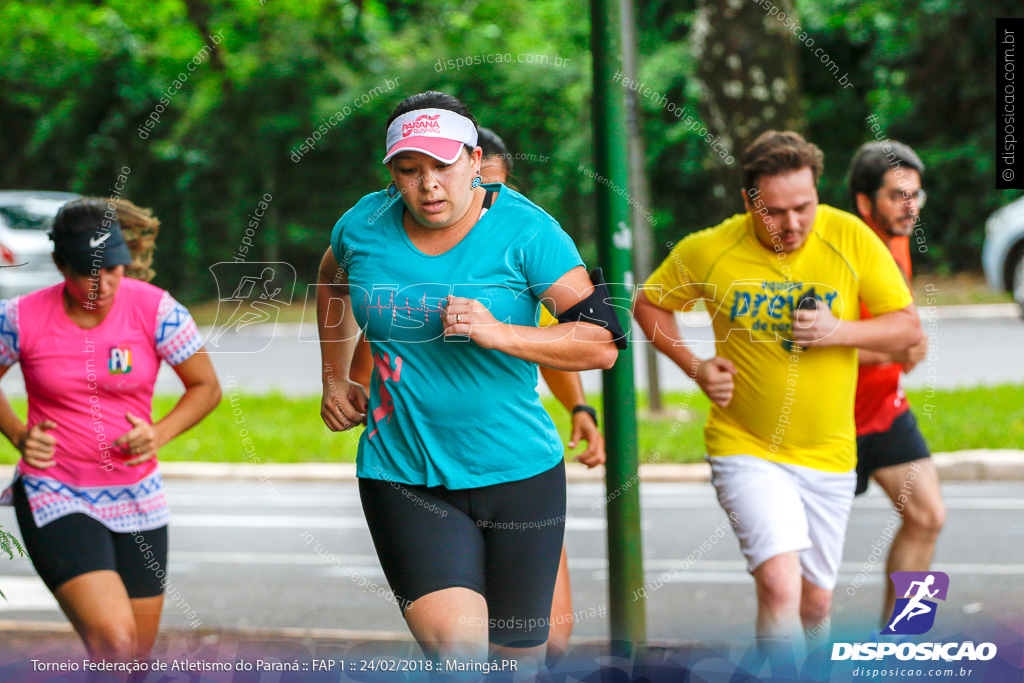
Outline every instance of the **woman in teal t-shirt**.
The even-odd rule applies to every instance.
[[[475,120],[460,101],[444,93],[428,92],[405,99],[388,120],[386,164],[393,179],[387,190],[365,196],[337,222],[319,270],[318,309],[324,388],[321,413],[328,427],[338,432],[366,422],[356,458],[362,504],[381,564],[411,631],[428,655],[440,658],[486,659],[488,641],[502,657],[543,659],[553,588],[565,528],[564,448],[536,392],[537,363],[569,371],[611,367],[618,353],[608,330],[581,321],[537,328],[541,298],[557,316],[589,296],[594,289],[573,242],[549,215],[507,186],[480,184],[481,152]],[[347,377],[359,327],[365,331],[375,361],[369,396]]]

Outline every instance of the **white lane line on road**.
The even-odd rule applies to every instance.
[[[303,565],[314,566],[331,564],[314,552],[279,553],[226,552],[212,551],[172,551],[170,555],[171,562],[186,564],[230,564],[253,565]],[[996,564],[970,563],[936,563],[932,569],[952,574],[995,575],[1011,576],[1024,574],[1024,563]],[[741,573],[748,576],[743,560],[701,560],[693,565],[694,569],[706,572]],[[644,560],[645,573],[656,574],[682,567],[687,561],[683,558],[658,558]],[[571,570],[590,571],[607,569],[607,560],[603,558],[583,558],[569,556],[569,566]],[[348,555],[333,553],[332,557],[349,566],[377,566],[377,557],[372,555]],[[845,562],[840,565],[840,571],[854,574],[863,569],[863,563]],[[680,570],[679,574],[690,573],[694,570]],[[26,577],[12,577],[19,580]]]
[[[228,508],[319,508],[361,508],[361,502],[358,496],[345,495],[303,496],[279,496],[273,499],[264,499],[255,491],[252,495],[226,495],[172,494],[167,496],[168,503],[173,507],[201,507],[205,509]],[[674,498],[666,500],[674,505],[661,505],[659,498],[651,498],[655,502],[654,507],[678,507],[682,508],[707,507],[719,507],[713,493],[702,491],[700,497]],[[603,495],[597,494],[589,496],[567,496],[567,503],[570,508],[589,509],[596,503],[600,503]],[[642,499],[646,502],[650,499],[645,495]]]
[[[260,508],[273,507],[319,508],[330,507],[361,507],[360,497],[351,495],[297,496],[279,496],[270,500],[254,491],[250,496],[245,494],[225,496],[218,495],[180,494],[167,496],[168,503],[173,507],[201,507],[206,509],[215,508],[246,507]]]
[[[932,569],[950,574],[1002,575],[1024,575],[1024,564],[936,563]],[[700,560],[692,566],[702,571],[715,571],[727,573],[739,572],[747,576],[746,565],[742,560]],[[644,561],[645,573],[661,573],[676,568],[680,575],[693,571],[679,569],[687,562],[684,558],[678,559],[649,559]],[[607,561],[602,558],[574,558],[569,556],[569,569],[590,570],[607,569]],[[843,562],[840,567],[840,571],[855,574],[863,569],[863,563]]]
[[[172,508],[179,507],[183,508],[198,507],[205,509],[232,508],[250,508],[261,509],[269,507],[278,508],[316,509],[327,508],[352,508],[361,509],[361,503],[358,496],[280,496],[272,500],[261,500],[258,494],[248,496],[221,496],[215,497],[199,495],[167,495],[168,503]],[[718,508],[718,504],[713,495],[696,498],[674,498],[666,500],[642,498],[645,507],[650,500],[651,506],[656,508],[675,507],[688,509],[697,508]],[[577,510],[602,508],[600,496],[575,497],[569,495],[567,502],[569,508]],[[593,507],[595,503],[599,503],[598,508]]]
[[[944,502],[946,509],[979,510],[1013,510],[1024,509],[1024,499],[1001,498],[979,499],[972,498],[968,499],[960,498],[945,498]],[[888,505],[872,505],[869,507],[892,507]]]
[[[172,515],[170,523],[172,527],[233,528],[293,528],[310,529],[314,528],[343,529],[366,528],[366,522],[363,517],[295,516],[239,515]]]
[[[312,550],[305,553],[258,553],[236,552],[187,552],[170,551],[170,559],[174,562],[202,564],[253,564],[276,565],[322,565],[329,566],[330,563]],[[338,555],[333,556],[349,565],[354,564],[372,564],[377,562],[376,556],[368,555]]]
[[[955,573],[988,575],[1011,575],[1024,574],[1024,564],[952,564],[936,563],[933,568],[937,571],[942,571],[950,574]]]
[[[366,528],[366,522],[363,516],[310,516],[226,515],[180,515],[172,514],[171,527],[210,528],[254,528],[345,529]],[[602,517],[573,517],[566,520],[567,530],[581,531],[602,530],[606,528],[606,520]]]
[[[221,564],[253,566],[258,565],[322,565],[326,576],[345,576],[345,567],[369,579],[384,579],[375,557],[363,555],[333,555],[343,568],[336,568],[317,555],[308,553],[229,553],[207,552],[172,552],[170,559],[173,571],[177,576],[188,575],[198,580],[204,572],[190,565],[216,565]],[[691,570],[679,570],[685,560],[662,559],[646,561],[645,566],[645,582],[707,584],[747,584],[753,581],[742,561],[702,561]],[[22,576],[0,575],[0,584],[8,597],[7,601],[0,600],[0,612],[58,612],[60,607],[38,576]],[[973,563],[937,563],[933,569],[951,574],[993,576],[1024,576],[1024,564],[988,565]],[[570,569],[577,572],[589,572],[592,581],[606,581],[608,577],[607,562],[602,558],[570,558]],[[838,580],[842,583],[853,579],[862,566],[855,563],[842,563]],[[868,576],[864,585],[882,584],[882,574]],[[674,568],[678,569],[675,576],[664,576]]]
[[[336,567],[329,565],[325,575],[332,577],[343,576],[347,578],[353,577],[371,579],[385,579],[382,569],[379,564],[375,565],[352,565],[343,563],[343,566]]]
[[[206,496],[168,496],[172,508],[200,507],[207,509],[249,507],[259,509],[270,507],[293,508],[361,508],[358,497],[308,497],[296,496],[279,498],[277,502],[263,501],[255,497],[240,497],[229,499],[212,499]],[[719,510],[720,506],[714,496],[688,497],[651,496],[645,494],[641,498],[641,508],[646,509],[698,509]],[[1024,498],[986,498],[946,497],[944,501],[947,509],[960,510],[1024,510]],[[569,511],[588,510],[601,511],[605,509],[601,498],[586,498],[569,496]],[[888,509],[893,507],[887,498],[868,498],[856,500],[854,509]]]
[[[1017,510],[1024,509],[1024,498],[968,498],[946,497],[944,501],[946,509],[975,510]],[[641,505],[642,509],[720,509],[719,504],[713,497],[705,500],[693,499],[677,499],[641,497]],[[857,499],[853,505],[854,509],[862,508],[871,509],[891,509],[894,505],[886,498],[872,498],[870,499]]]
[[[59,611],[59,606],[55,599],[38,576],[0,576],[0,589],[7,596],[7,600],[0,599],[0,612],[8,611],[13,612],[38,611]]]
[[[697,569],[682,570],[685,560],[671,561],[645,562],[645,578],[648,582],[659,581],[666,583],[722,583],[733,584],[753,582],[752,576],[746,571],[744,561],[700,561]],[[959,575],[1008,576],[1024,576],[1024,564],[1002,565],[960,564],[939,563],[931,567],[936,571]],[[608,577],[607,563],[601,559],[575,560],[569,558],[570,569],[590,572],[590,580],[605,581]],[[839,583],[854,579],[864,567],[855,563],[843,563],[840,568]],[[884,576],[880,574],[868,575],[865,584],[881,584]],[[677,569],[675,575],[670,575],[671,569]],[[656,568],[655,564],[662,565]]]

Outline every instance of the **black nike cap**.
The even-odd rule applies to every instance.
[[[74,199],[63,205],[58,212],[49,235],[54,244],[54,253],[81,275],[95,275],[99,269],[130,264],[133,259],[113,210],[101,200],[92,198]]]

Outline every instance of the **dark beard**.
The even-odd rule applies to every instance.
[[[898,232],[898,222],[896,221],[886,223],[882,231],[891,237],[906,237],[913,233],[913,228],[916,220],[905,233]],[[900,220],[905,217],[901,217]]]

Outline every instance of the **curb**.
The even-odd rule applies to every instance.
[[[305,640],[360,641],[389,642],[415,642],[410,632],[312,628],[259,628],[216,630],[179,628],[160,628],[160,638],[193,637],[197,635],[201,638],[217,637],[234,639],[245,638]],[[65,637],[77,643],[80,639],[69,623],[54,621],[0,620],[0,634],[15,634],[20,636],[53,637]]]
[[[164,478],[178,480],[248,481],[293,481],[356,482],[356,465],[351,463],[252,464],[240,463],[179,462],[164,462],[159,465]],[[1002,449],[977,449],[947,453],[937,453],[932,456],[943,481],[1024,481],[1024,450]],[[649,483],[683,483],[706,482],[710,480],[710,466],[706,463],[686,464],[644,464],[639,467],[639,480]],[[566,480],[575,483],[602,483],[604,479],[604,468],[589,469],[580,463],[566,463]],[[9,481],[13,475],[13,466],[0,466],[0,482]]]
[[[161,636],[199,635],[203,637],[214,635],[234,637],[285,638],[298,639],[349,640],[356,641],[415,641],[409,631],[383,631],[313,628],[294,628],[290,627],[235,629],[218,630],[179,628],[161,628]],[[70,636],[77,642],[78,637],[71,625],[65,621],[0,620],[0,633],[17,633],[23,635],[31,635]]]
[[[199,637],[202,641],[215,640],[247,640],[251,639],[309,641],[329,641],[354,643],[414,643],[415,640],[409,631],[366,630],[286,627],[213,630],[180,628],[160,628],[159,638],[167,639]],[[0,633],[8,637],[17,636],[35,638],[68,639],[76,644],[81,641],[69,623],[56,621],[0,620]],[[590,644],[608,644],[608,638],[597,636],[572,636],[573,645]],[[650,641],[659,645],[670,641]],[[678,641],[681,645],[687,641]]]
[[[949,481],[998,480],[1024,480],[1024,451],[1009,449],[978,449],[955,452],[934,454],[941,479]]]

